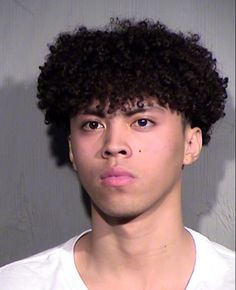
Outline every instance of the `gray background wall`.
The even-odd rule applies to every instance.
[[[106,24],[111,16],[146,18],[158,19],[175,30],[193,31],[201,34],[203,43],[213,51],[218,60],[220,71],[231,79],[228,90],[229,98],[226,110],[227,114],[225,119],[216,125],[211,143],[204,151],[198,163],[185,169],[183,201],[185,224],[207,235],[213,240],[234,249],[234,213],[235,169],[234,165],[235,129],[234,117],[235,107],[235,80],[234,76],[235,66],[234,46],[235,40],[235,5],[233,0],[123,0],[0,0],[0,185],[0,265],[32,254],[62,242],[89,226],[89,219],[86,213],[77,178],[61,155],[64,151],[63,141],[59,141],[60,132],[48,129],[43,123],[43,115],[37,110],[35,97],[36,79],[39,72],[38,67],[44,60],[44,56],[48,53],[46,44],[51,42],[58,32],[73,29],[78,23],[90,26]]]

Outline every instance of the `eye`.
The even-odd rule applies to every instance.
[[[150,120],[145,118],[140,118],[142,119],[139,119],[132,124],[132,126],[141,128],[145,128],[150,127],[154,125],[154,122]]]
[[[96,121],[88,121],[86,122],[82,125],[82,128],[87,131],[90,131],[97,130],[105,127],[100,123]]]

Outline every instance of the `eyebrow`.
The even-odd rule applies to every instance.
[[[153,106],[149,107],[150,106],[143,108],[137,108],[127,111],[122,112],[126,117],[130,117],[136,114],[141,113],[147,112],[148,110],[152,109],[156,109],[162,112],[165,110],[161,107],[157,106]],[[99,110],[91,108],[88,108],[81,112],[81,115],[94,115],[101,118],[106,118],[108,114],[101,110]],[[114,114],[109,114],[112,115]]]

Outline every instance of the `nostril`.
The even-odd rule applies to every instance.
[[[105,150],[103,154],[103,155],[108,157],[110,156],[121,155],[126,156],[127,154],[127,150],[123,149],[121,150],[113,150],[115,151],[109,150]]]
[[[126,150],[122,150],[118,151],[118,154],[126,155],[127,154]],[[112,152],[107,150],[108,151],[103,152],[105,153],[105,155],[109,156],[115,154],[113,153]]]

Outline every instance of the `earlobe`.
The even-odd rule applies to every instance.
[[[69,158],[72,164],[74,170],[77,171],[77,168],[74,161],[74,157],[72,149],[71,140],[70,135],[68,138],[69,152]]]
[[[194,128],[188,128],[187,131],[186,136],[185,151],[184,156],[183,165],[189,165],[193,163],[199,158],[202,147],[202,133],[200,128],[196,127]]]

